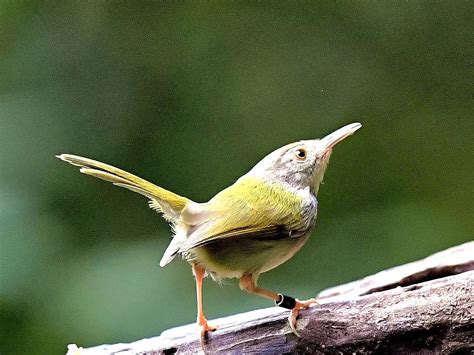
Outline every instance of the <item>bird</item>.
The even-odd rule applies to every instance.
[[[301,300],[259,287],[257,283],[259,275],[275,268],[293,257],[309,239],[315,225],[318,208],[318,192],[334,146],[363,126],[356,122],[344,126],[320,139],[303,140],[288,144],[270,153],[231,185],[218,193],[207,202],[200,203],[174,193],[116,167],[94,160],[71,154],[60,154],[55,157],[80,168],[80,172],[109,182],[147,197],[151,208],[159,212],[170,225],[173,236],[160,261],[160,266],[164,267],[179,255],[191,265],[196,285],[197,311],[197,322],[202,340],[218,327],[209,323],[204,313],[202,298],[203,279],[208,276],[217,281],[229,278],[238,278],[240,289],[274,301],[275,305],[291,310],[288,319],[292,332],[298,336],[297,318],[301,310],[317,304],[317,299]]]

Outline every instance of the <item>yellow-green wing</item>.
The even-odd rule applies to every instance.
[[[212,219],[192,233],[179,250],[184,251],[226,238],[236,238],[250,236],[263,239],[278,239],[296,236],[292,232],[308,229],[301,215],[302,197],[277,183],[269,183],[253,177],[244,177],[228,188],[222,191],[207,203],[206,209],[211,211]]]
[[[216,235],[211,238],[205,238],[195,243],[192,247],[194,248],[202,246],[219,240],[233,238],[240,238],[251,237],[257,240],[274,240],[285,239],[291,236],[291,232],[287,230],[282,226],[268,226],[270,227],[260,228],[256,227],[244,228],[233,230],[220,234]]]

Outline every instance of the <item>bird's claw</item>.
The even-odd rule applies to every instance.
[[[288,318],[290,327],[293,333],[298,337],[300,337],[300,335],[297,330],[296,327],[297,318],[299,314],[300,310],[309,308],[309,307],[313,305],[318,304],[317,300],[313,298],[310,299],[305,301],[302,301],[296,300],[296,304],[294,308],[292,309],[290,314]]]
[[[200,328],[201,339],[205,339],[207,336],[208,332],[212,332],[216,330],[217,328],[217,326],[213,326],[209,324],[205,318],[198,320],[198,325]]]

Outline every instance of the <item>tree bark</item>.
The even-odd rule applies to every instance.
[[[275,307],[240,314],[212,321],[220,328],[210,335],[205,343],[200,342],[197,326],[187,325],[164,331],[160,336],[125,344],[104,345],[85,349],[70,344],[68,354],[165,354],[202,352],[207,353],[263,353],[268,354],[297,353],[354,353],[358,354],[373,353],[439,353],[474,354],[474,242],[470,242],[436,254],[425,259],[383,271],[363,279],[323,291],[318,296],[320,304],[302,312],[298,321],[299,338],[292,333],[287,322],[289,312]]]

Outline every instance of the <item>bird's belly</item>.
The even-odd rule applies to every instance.
[[[190,250],[190,257],[209,272],[214,279],[239,277],[247,273],[261,273],[273,269],[291,258],[305,243],[310,233],[309,232],[299,237],[276,240],[257,240],[250,238],[237,238],[233,240],[226,240],[218,241]]]

